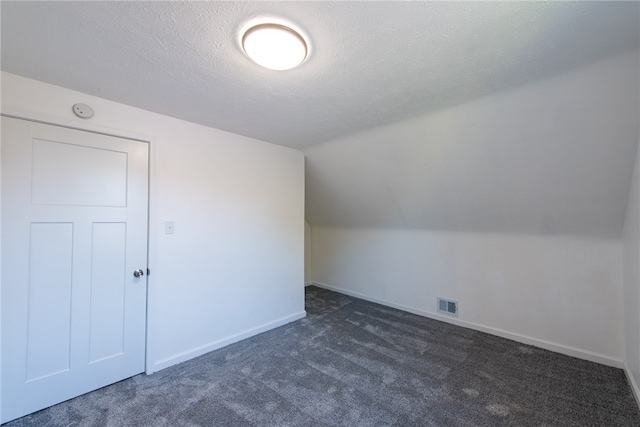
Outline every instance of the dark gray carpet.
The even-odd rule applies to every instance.
[[[307,318],[301,320],[148,376],[140,375],[9,423],[6,427],[31,426],[442,426],[640,426],[640,415],[623,371],[561,355],[501,338],[417,316],[310,286],[307,290]]]

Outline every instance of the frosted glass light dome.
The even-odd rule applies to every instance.
[[[301,64],[305,59],[307,55],[307,44],[300,34],[288,27],[281,25],[268,23],[256,25],[245,32],[242,41],[243,49],[250,59],[263,67],[274,70],[287,70],[295,67]]]

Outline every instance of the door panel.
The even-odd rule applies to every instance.
[[[147,219],[148,143],[2,117],[2,414],[4,422],[142,372],[144,368],[146,317],[146,277],[134,278],[133,271],[147,266]]]
[[[126,206],[127,182],[127,153],[107,150],[94,147],[75,145],[39,139],[33,139],[32,180],[32,203],[37,204],[75,205],[86,206]]]
[[[30,268],[29,272],[27,342],[27,383],[70,370],[71,312],[73,248],[73,223],[32,223],[30,229]]]
[[[92,223],[92,252],[90,324],[90,363],[94,363],[110,357],[114,357],[122,354],[124,349],[124,327],[126,275],[125,269],[126,265],[125,253],[126,243],[126,223]]]

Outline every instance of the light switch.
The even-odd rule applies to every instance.
[[[165,223],[165,234],[174,234],[175,229],[174,222],[172,221],[168,221],[166,222]]]

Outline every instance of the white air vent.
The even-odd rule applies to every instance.
[[[438,297],[438,310],[439,312],[458,317],[458,302],[453,300],[446,299]]]

